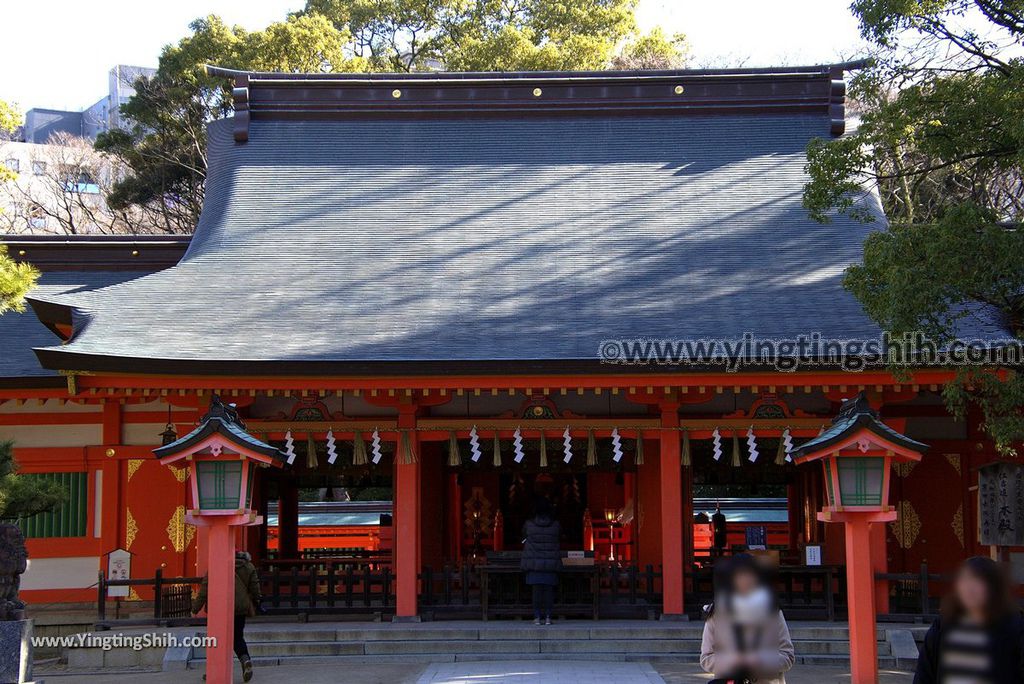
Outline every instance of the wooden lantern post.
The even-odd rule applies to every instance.
[[[252,507],[252,495],[257,468],[283,464],[283,455],[274,447],[257,440],[247,433],[233,406],[222,404],[218,397],[214,396],[209,410],[195,430],[182,438],[170,442],[153,451],[163,465],[184,461],[188,463],[192,508],[186,513],[186,522],[207,529],[205,536],[208,568],[207,635],[216,639],[215,645],[207,649],[206,680],[207,684],[230,684],[232,680],[233,656],[234,586],[234,527],[263,523]]]
[[[928,447],[887,427],[870,407],[863,392],[845,402],[828,430],[791,452],[797,464],[817,461],[822,463],[828,503],[818,515],[818,519],[824,522],[845,524],[845,536],[851,670],[853,684],[878,684],[878,674],[875,602],[870,530],[872,525],[896,520],[897,513],[888,503],[892,464],[896,462],[919,461]]]

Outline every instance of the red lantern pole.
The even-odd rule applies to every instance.
[[[878,662],[874,572],[871,550],[871,524],[883,524],[896,518],[895,511],[883,512],[855,512],[819,514],[819,519],[828,522],[843,522],[845,529],[847,593],[850,646],[851,680],[852,684],[878,684]]]
[[[207,634],[216,638],[216,644],[207,648],[206,680],[208,684],[228,684],[232,683],[233,654],[234,585],[235,581],[233,531],[227,518],[220,516],[208,516],[208,557]]]

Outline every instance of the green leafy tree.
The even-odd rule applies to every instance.
[[[9,520],[25,518],[41,513],[51,511],[67,499],[67,491],[58,483],[17,474],[17,465],[13,456],[13,441],[0,442],[0,520]]]
[[[1024,4],[1018,0],[856,0],[851,7],[860,21],[862,35],[877,46],[876,64],[853,79],[850,93],[861,119],[854,133],[838,140],[816,140],[808,147],[808,182],[803,203],[818,220],[826,221],[837,211],[868,222],[875,218],[856,201],[869,190],[878,192],[890,221],[889,230],[872,234],[865,245],[864,262],[847,270],[845,284],[875,321],[892,333],[923,332],[941,344],[958,337],[969,327],[997,325],[1005,338],[1024,338],[1024,234],[1019,225],[1024,204],[1024,133],[1020,111],[1024,111],[1024,62],[1017,56],[1024,41]],[[961,416],[973,402],[983,411],[985,427],[1006,452],[1024,436],[1024,384],[1013,368],[964,368],[944,392],[949,406]]]
[[[667,68],[681,65],[687,53],[682,35],[667,37],[660,31],[639,35],[634,18],[635,0],[337,0],[308,0],[306,9],[255,33],[227,25],[213,15],[192,23],[191,34],[162,52],[156,76],[136,83],[137,94],[121,109],[134,126],[130,131],[112,131],[99,136],[97,148],[121,158],[130,170],[107,197],[114,210],[141,205],[166,214],[182,233],[192,231],[201,209],[206,168],[205,127],[210,121],[228,116],[232,108],[230,85],[222,78],[207,77],[202,68],[204,63],[244,70],[291,72],[401,72],[443,69],[457,71],[634,68]]]
[[[25,310],[25,297],[35,285],[40,273],[30,264],[17,261],[11,258],[5,245],[0,245],[0,315],[12,310],[20,312]]]
[[[366,65],[361,59],[346,56],[343,49],[349,36],[319,15],[295,15],[255,33],[224,24],[216,15],[193,21],[190,35],[163,50],[155,77],[139,79],[135,85],[137,94],[121,109],[133,126],[128,130],[115,130],[99,135],[97,149],[121,158],[129,169],[125,177],[113,187],[106,200],[115,209],[125,209],[134,205],[156,207],[179,232],[190,232],[196,224],[201,207],[207,165],[205,127],[210,121],[227,116],[232,108],[230,85],[223,78],[207,76],[203,68],[207,64],[239,69],[290,72],[358,70]]]
[[[0,140],[9,139],[15,132],[22,122],[23,118],[17,106],[4,100],[0,100]],[[0,184],[12,180],[17,176],[12,171],[5,166],[0,165]]]
[[[442,68],[454,71],[562,70],[604,69],[609,67],[625,42],[637,38],[635,16],[636,0],[411,0],[307,0],[306,13],[321,14],[352,36],[351,53],[366,59],[375,71],[412,71]],[[647,37],[646,49],[653,49],[661,55],[675,54],[678,43],[657,32]]]

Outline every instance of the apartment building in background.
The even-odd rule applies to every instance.
[[[113,129],[125,127],[119,107],[128,101],[135,93],[133,85],[140,76],[152,77],[155,73],[155,68],[126,65],[116,65],[108,72],[108,91],[106,95],[87,108],[81,111],[60,110],[45,108],[33,108],[26,111],[24,124],[20,138],[22,142],[44,144],[57,132],[93,140],[101,133]]]

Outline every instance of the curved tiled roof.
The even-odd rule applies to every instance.
[[[133,281],[84,293],[34,297],[41,316],[66,316],[75,326],[70,343],[38,350],[49,368],[183,372],[352,372],[419,363],[445,369],[462,362],[539,368],[544,364],[596,363],[600,341],[619,338],[736,338],[748,331],[765,338],[817,333],[844,340],[877,336],[878,330],[840,283],[845,267],[861,260],[863,238],[876,228],[840,218],[825,226],[813,222],[801,205],[806,144],[833,131],[826,70],[818,76],[825,97],[812,106],[688,111],[638,110],[536,111],[381,116],[359,112],[295,116],[253,107],[243,143],[236,140],[238,121],[218,121],[209,129],[210,165],[203,216],[190,248],[178,266]],[[260,102],[261,92],[251,80],[249,102]]]

